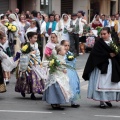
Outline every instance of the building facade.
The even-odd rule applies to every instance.
[[[0,0],[0,13],[5,13],[8,9],[12,9],[10,10],[14,11],[16,7],[20,9],[20,12],[30,10],[28,11],[34,10],[43,11],[48,14],[52,12],[53,11],[58,14],[61,14],[66,12],[71,13],[75,13],[79,10],[83,10],[85,12],[89,22],[94,15],[96,13],[109,15],[117,13],[119,10],[120,12],[120,0]]]

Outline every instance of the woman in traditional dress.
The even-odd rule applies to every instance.
[[[68,40],[69,42],[70,39],[68,31],[69,31],[70,25],[70,19],[68,15],[67,14],[63,14],[61,20],[60,19],[61,25],[61,29],[62,31],[61,36],[61,40]]]
[[[20,43],[19,34],[19,29],[20,31],[19,26],[17,22],[17,19],[15,15],[16,14],[11,14],[7,17],[9,18],[9,22],[17,27],[17,28],[16,32],[12,32],[8,30],[8,40],[11,52],[12,57],[13,55],[17,55],[15,54],[20,51],[20,47],[21,47]]]
[[[100,101],[100,108],[106,108],[105,102],[108,105],[106,106],[112,107],[111,101],[120,101],[120,66],[119,55],[114,54],[116,53],[111,46],[110,32],[110,29],[106,27],[102,29],[101,34],[101,38],[95,44],[90,54],[88,59],[83,73],[83,77],[85,80],[89,80],[88,93],[87,97],[90,99],[97,100],[95,101]]]
[[[102,21],[100,20],[100,16],[99,15],[95,15],[95,16],[92,22],[92,26],[91,27],[95,29],[99,26],[100,27],[102,27]]]

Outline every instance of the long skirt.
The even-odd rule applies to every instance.
[[[18,72],[17,81],[15,87],[15,91],[18,92],[22,92],[28,94],[32,93],[36,93],[40,94],[43,93],[44,85],[43,80],[38,79],[38,78],[34,71],[32,70],[27,76],[27,74],[22,72]]]
[[[73,98],[71,99],[72,101],[76,100],[80,98],[80,80],[76,71],[77,70],[72,69],[74,70],[70,69],[67,69],[67,75],[68,73],[70,87],[72,91],[73,94]]]
[[[90,100],[91,99],[98,101],[120,101],[120,92],[105,91],[97,91],[96,88],[98,77],[98,76],[100,73],[98,68],[95,68],[92,72],[90,76],[88,88],[88,92],[87,96]]]
[[[66,101],[60,87],[58,83],[57,82],[53,84],[47,88],[43,94],[43,101],[45,101],[49,104],[65,104],[66,102]]]

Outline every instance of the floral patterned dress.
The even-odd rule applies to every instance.
[[[18,66],[16,77],[17,81],[16,80],[15,91],[18,92],[24,93],[28,94],[35,93],[41,94],[43,92],[44,86],[44,82],[43,82],[44,80],[37,75],[35,69],[34,71],[33,67],[36,69],[40,69],[40,64],[38,64],[42,61],[38,61],[39,63],[36,64],[35,62],[34,59],[36,60],[36,59],[38,60],[38,56],[35,55],[37,54],[33,55],[32,54],[33,59],[29,57],[32,55],[29,52],[28,54],[24,54],[22,55],[21,53],[21,61]],[[21,66],[25,66],[23,67],[27,66],[29,69],[29,65],[31,65],[31,69],[30,67],[29,72],[25,71],[21,71]],[[34,67],[34,62],[36,65]],[[32,64],[33,62],[33,65],[30,64]]]

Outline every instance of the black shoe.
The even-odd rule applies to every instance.
[[[78,104],[72,104],[71,107],[73,108],[77,108],[81,106]]]
[[[52,108],[55,110],[64,110],[64,108],[62,108],[59,104],[59,106],[56,104],[51,104]]]
[[[34,94],[32,92],[31,97],[31,99],[34,100],[36,100],[36,98]]]
[[[6,81],[7,86],[10,82],[8,81]]]
[[[21,92],[21,94],[24,98],[25,97],[25,93]]]
[[[16,68],[14,68],[11,72],[12,75],[16,70]]]
[[[106,106],[112,107],[112,104],[109,102],[104,102],[108,105]]]
[[[106,109],[106,106],[104,104],[100,104],[100,106],[99,107],[103,109]]]

